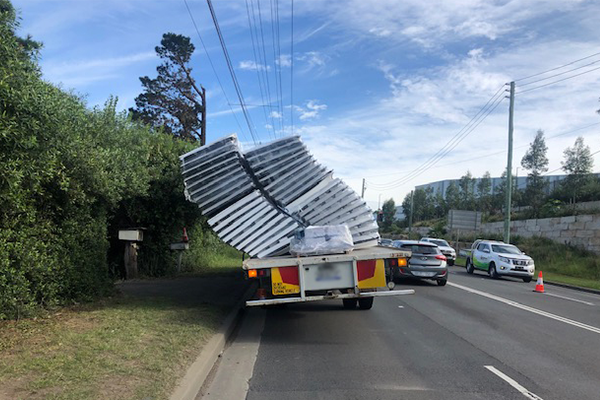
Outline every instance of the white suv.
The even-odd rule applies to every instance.
[[[419,241],[424,242],[432,243],[438,246],[443,255],[447,257],[447,263],[449,266],[453,266],[456,259],[456,253],[455,249],[450,246],[447,241],[443,239],[433,238],[424,237]]]
[[[466,260],[466,269],[468,273],[472,274],[475,269],[486,271],[493,278],[497,278],[500,276],[510,276],[522,278],[524,282],[530,282],[534,275],[535,269],[534,260],[530,257],[526,255],[515,246],[501,242],[482,240],[478,240],[472,246],[471,251]]]

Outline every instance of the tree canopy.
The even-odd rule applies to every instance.
[[[145,91],[135,98],[136,108],[129,108],[133,119],[141,121],[155,128],[162,128],[166,132],[180,138],[192,141],[199,140],[201,145],[205,144],[206,139],[203,133],[203,124],[207,123],[203,119],[205,103],[204,89],[197,85],[192,75],[192,68],[188,65],[195,48],[189,37],[172,33],[165,33],[162,38],[160,46],[156,46],[155,50],[157,54],[164,62],[157,67],[158,76],[153,79],[146,76],[139,78]]]

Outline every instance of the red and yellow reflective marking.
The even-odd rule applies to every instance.
[[[271,269],[272,291],[273,295],[283,295],[296,294],[300,293],[298,270],[298,266],[292,266],[288,267],[275,267]]]
[[[382,287],[386,287],[385,268],[385,263],[384,259],[379,259],[375,260],[363,260],[357,261],[358,289],[366,289]]]

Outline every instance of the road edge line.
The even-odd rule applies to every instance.
[[[593,294],[600,295],[600,290],[573,285],[544,280],[544,283],[547,284],[560,287],[571,289],[577,291],[585,292]]]
[[[484,367],[506,382],[526,397],[533,400],[543,400],[543,399],[527,389],[521,385],[515,380],[493,366],[489,365],[484,365]]]
[[[199,392],[214,366],[223,352],[229,339],[240,321],[242,316],[246,299],[251,297],[255,290],[256,282],[251,282],[236,303],[221,325],[219,329],[208,341],[203,347],[200,353],[189,367],[183,377],[179,381],[175,389],[169,398],[171,400],[194,400],[197,396]]]

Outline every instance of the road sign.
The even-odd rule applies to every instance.
[[[448,216],[448,225],[451,230],[458,230],[477,231],[481,226],[481,219],[482,213],[474,211],[454,210],[450,210]]]

